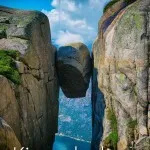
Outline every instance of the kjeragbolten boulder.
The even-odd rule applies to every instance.
[[[69,44],[66,46],[60,47],[57,53],[57,69],[59,81],[59,83],[66,97],[71,98],[85,97],[87,89],[88,89],[89,85],[90,78],[91,74],[91,60],[90,53],[87,47],[82,43],[71,43],[73,44]]]

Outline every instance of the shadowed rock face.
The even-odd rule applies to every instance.
[[[57,54],[57,69],[59,81],[60,86],[61,86],[63,91],[66,96],[66,97],[71,98],[84,97],[88,88],[91,74],[91,61],[90,54],[87,47],[84,44],[80,43],[73,43],[75,44],[70,44],[66,46],[60,47],[60,48]]]
[[[21,145],[16,136],[12,128],[1,118],[0,119],[0,149],[2,150],[6,150],[10,149],[10,150],[14,148],[15,146],[17,149],[21,149]]]
[[[36,11],[25,11],[14,9],[4,7],[0,6],[0,52],[5,51],[9,51],[11,54],[14,50],[20,53],[17,60],[15,60],[17,65],[13,64],[14,68],[11,67],[10,70],[17,68],[21,81],[19,85],[14,84],[6,75],[4,68],[8,68],[7,65],[0,65],[0,107],[0,115],[11,127],[22,146],[29,147],[29,149],[38,150],[45,150],[53,145],[55,133],[57,132],[58,114],[58,88],[57,79],[55,71],[55,51],[51,43],[50,31],[48,18],[40,12]],[[3,56],[1,54],[1,61]],[[12,73],[13,77],[16,75]]]

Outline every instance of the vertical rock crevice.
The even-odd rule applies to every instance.
[[[99,148],[99,144],[102,138],[103,128],[103,124],[104,110],[105,106],[104,97],[102,93],[99,89],[98,87],[97,74],[97,69],[94,68],[93,70],[92,79],[92,90],[91,92],[92,96],[91,94],[92,108],[92,134],[91,149],[94,150],[98,150]]]

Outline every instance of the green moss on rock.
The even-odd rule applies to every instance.
[[[7,27],[7,25],[1,24],[0,25],[0,39],[5,38],[7,37],[6,33]]]
[[[130,128],[135,129],[135,128],[137,125],[137,120],[134,120],[130,119],[128,123],[128,128]]]
[[[0,30],[7,30],[8,27],[6,27],[8,26],[4,24],[0,24]]]
[[[125,81],[126,77],[124,74],[120,74],[119,78],[121,82]]]
[[[133,142],[135,138],[135,130],[137,126],[137,120],[130,119],[128,122],[127,127],[127,133],[129,141],[129,144],[132,140]]]
[[[116,3],[121,0],[112,0],[106,4],[103,10],[104,13]]]
[[[140,30],[142,29],[143,23],[142,25],[143,20],[141,15],[138,13],[137,14],[133,16],[133,19],[135,23],[137,29]]]
[[[37,13],[32,13],[31,15],[31,12],[29,16],[28,14],[28,17],[25,15],[22,16],[22,19],[19,18],[17,21],[18,22],[17,27],[26,27],[26,26],[34,21],[36,14]]]
[[[16,65],[15,60],[17,60],[19,56],[19,52],[12,50],[0,50],[0,75],[3,75],[4,76],[16,84],[20,84],[21,81],[19,73],[17,67],[16,69]]]
[[[120,1],[121,0],[112,0],[106,4],[103,10],[104,13],[116,3]],[[129,4],[135,1],[136,0],[124,0],[125,3]],[[112,13],[112,15],[113,15],[113,14]]]
[[[126,10],[126,12],[119,21],[119,24],[120,30],[118,31],[122,30],[121,34],[120,32],[121,36],[126,33],[126,34],[130,34],[129,33],[131,34],[132,31],[138,31],[139,33],[140,29],[141,31],[144,23],[144,21],[143,17],[139,11],[138,7],[138,3],[136,3],[136,4],[130,7],[130,10],[129,8],[127,12]],[[124,28],[124,30],[121,29]]]
[[[115,114],[113,111],[114,110],[108,109],[107,115],[107,119],[110,120],[111,132],[108,137],[105,138],[104,143],[104,147],[114,149],[112,150],[116,150],[117,149],[118,137],[117,121]]]

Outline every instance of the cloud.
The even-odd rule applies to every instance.
[[[65,45],[69,43],[78,42],[84,42],[83,37],[81,35],[77,34],[70,33],[69,31],[60,31],[58,35],[58,37],[55,42],[56,42],[57,45],[61,46]]]
[[[88,45],[91,45],[96,37],[97,34],[98,24],[101,14],[102,16],[103,7],[108,0],[92,0],[82,1],[82,2],[78,0],[53,0],[51,4],[53,8],[51,11],[48,11],[43,9],[42,12],[46,14],[48,17],[50,22],[51,30],[52,41],[54,41],[54,44],[61,46],[71,42],[76,42],[78,41],[83,42]]]
[[[76,19],[72,18],[72,16],[68,13],[64,11],[60,11],[56,9],[52,9],[51,11],[42,10],[42,12],[48,16],[50,22],[51,28],[52,39],[53,37],[56,45],[62,46],[64,42],[64,46],[66,44],[74,41],[75,42],[79,41],[84,42],[83,38],[84,39],[86,36],[86,40],[90,39],[89,34],[90,33],[91,33],[90,36],[92,36],[94,32],[95,35],[94,29],[90,26],[88,24],[85,19],[86,18],[80,19]],[[61,13],[61,17],[60,15]],[[68,35],[68,39],[67,37]]]
[[[55,7],[59,5],[59,0],[53,0],[51,4],[54,8]]]
[[[60,11],[56,9],[51,9],[53,10],[49,11],[43,9],[42,12],[47,15],[48,19],[49,19],[50,23],[52,26],[57,25],[61,22],[59,21],[67,21],[69,19],[69,15],[63,11],[60,12]]]
[[[76,1],[68,0],[53,0],[51,4],[53,7],[58,8],[60,7],[61,8],[68,11],[73,12],[77,10],[77,8],[75,2]]]

